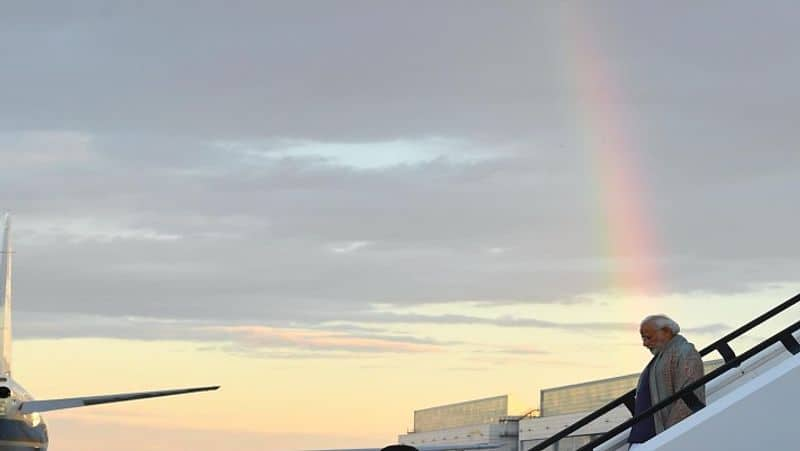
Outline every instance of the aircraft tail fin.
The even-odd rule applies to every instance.
[[[0,375],[9,376],[11,369],[11,347],[12,343],[11,322],[11,300],[12,282],[11,278],[12,268],[12,249],[10,239],[11,220],[10,215],[6,213],[3,217],[2,226],[3,234],[2,247],[0,254],[0,294]]]

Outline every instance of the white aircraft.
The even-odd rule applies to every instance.
[[[213,386],[156,391],[45,400],[36,400],[20,385],[11,378],[11,278],[12,250],[10,240],[10,216],[5,214],[3,220],[3,243],[0,267],[0,339],[0,451],[43,451],[47,449],[48,443],[47,427],[40,415],[41,412],[108,403],[212,390],[216,390],[220,386]]]

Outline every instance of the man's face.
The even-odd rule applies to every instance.
[[[658,328],[651,322],[643,324],[640,328],[640,332],[642,339],[643,346],[644,346],[650,350],[653,355],[658,354],[668,342],[675,336],[669,328]]]

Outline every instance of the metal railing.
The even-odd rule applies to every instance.
[[[646,411],[617,426],[578,450],[579,451],[588,451],[609,440],[619,433],[679,399],[683,399],[692,410],[699,410],[702,406],[694,395],[693,391],[732,368],[737,367],[744,361],[757,354],[773,344],[780,342],[791,352],[795,355],[800,349],[800,345],[794,338],[792,333],[800,328],[800,320],[782,331],[757,345],[738,357],[729,345],[730,342],[771,318],[800,302],[800,292],[798,294],[700,350],[700,355],[704,356],[715,351],[719,352],[725,361],[723,365],[686,387],[682,390],[655,405]],[[541,451],[566,437],[617,407],[624,404],[633,416],[634,412],[635,388],[601,407],[554,435],[532,447],[527,451]]]

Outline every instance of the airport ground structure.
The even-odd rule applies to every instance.
[[[639,375],[635,373],[622,376],[542,390],[540,394],[541,415],[538,417],[521,420],[519,424],[519,450],[527,450],[577,421],[601,406],[636,387]],[[631,412],[623,406],[619,406],[586,426],[576,431],[549,448],[550,451],[575,451],[625,421],[631,418]],[[723,364],[724,360],[714,360],[705,363],[705,373],[711,372]]]
[[[616,377],[545,389],[540,392],[540,408],[514,415],[509,412],[509,395],[473,400],[418,410],[414,412],[414,430],[398,437],[398,442],[419,447],[453,445],[455,451],[458,447],[480,444],[499,444],[498,451],[526,451],[601,406],[636,387],[639,373]],[[610,430],[615,426],[631,418],[631,413],[621,405],[595,421],[549,447],[547,451],[574,451]],[[722,359],[706,362],[705,369],[707,373],[723,365]]]
[[[637,373],[630,375],[541,390],[539,411],[513,416],[508,413],[508,396],[488,398],[415,411],[414,431],[400,436],[399,441],[423,450],[450,451],[497,449],[508,451],[623,451],[628,449],[627,439],[631,425],[644,420],[657,411],[680,399],[684,400],[695,413],[637,447],[638,451],[701,451],[722,449],[735,451],[800,449],[797,443],[797,409],[800,404],[800,327],[796,310],[790,315],[783,315],[781,329],[767,338],[760,334],[750,339],[759,343],[737,353],[738,338],[800,302],[800,293],[698,351],[706,362],[705,375],[632,418]],[[705,388],[706,404],[701,403],[692,393],[701,386]],[[723,360],[711,360],[714,354],[720,355]]]
[[[518,451],[519,417],[509,416],[508,407],[509,395],[503,395],[489,398],[467,401],[414,411],[414,430],[399,437],[398,442],[419,447],[448,445],[463,446],[478,444],[501,444],[498,451]]]

